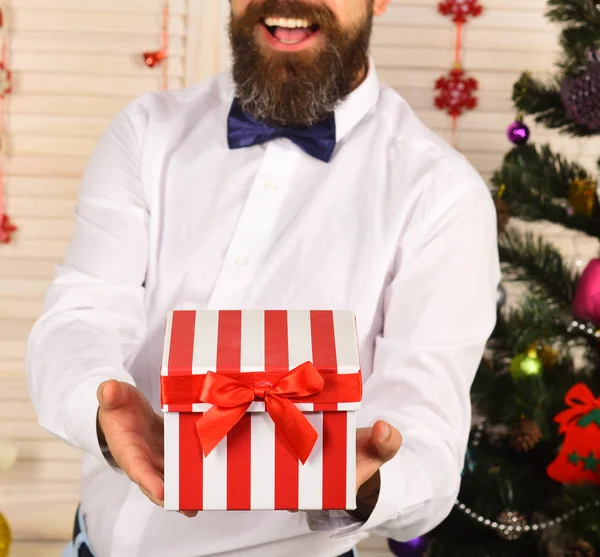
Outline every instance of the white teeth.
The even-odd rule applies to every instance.
[[[298,28],[306,28],[310,27],[310,23],[306,20],[300,19],[295,19],[279,18],[269,17],[265,19],[265,24],[270,27]]]

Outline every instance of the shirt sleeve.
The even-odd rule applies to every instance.
[[[102,382],[111,379],[136,384],[125,368],[125,362],[144,335],[146,324],[143,286],[148,262],[148,231],[149,211],[140,176],[140,165],[143,132],[147,119],[145,110],[136,100],[115,118],[99,141],[84,174],[76,211],[76,228],[63,262],[58,266],[44,302],[43,313],[34,325],[27,343],[26,369],[29,392],[41,426],[70,444],[103,459],[96,432],[97,389]]]
[[[433,529],[449,515],[458,494],[471,421],[470,388],[496,320],[496,294],[500,275],[497,245],[496,216],[490,194],[481,180],[477,178],[445,195],[426,218],[410,247],[399,245],[394,269],[384,293],[383,331],[376,339],[372,374],[365,383],[363,405],[358,417],[358,427],[371,427],[379,418],[388,421],[402,433],[404,443],[397,456],[381,467],[381,490],[374,510],[367,523],[359,523],[343,513],[318,512],[307,516],[311,529],[330,529],[334,538],[367,531],[400,541],[408,541]],[[451,180],[451,170],[445,178]]]

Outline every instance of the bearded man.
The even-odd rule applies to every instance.
[[[371,533],[405,541],[431,530],[450,513],[458,491],[470,424],[470,387],[495,319],[499,270],[494,207],[484,182],[464,158],[423,125],[400,95],[380,82],[369,49],[373,18],[385,13],[389,0],[232,0],[230,27],[233,69],[190,89],[143,95],[118,115],[101,139],[85,173],[77,210],[77,228],[48,293],[43,314],[31,332],[27,357],[28,381],[41,426],[86,452],[82,472],[82,501],[75,521],[74,538],[64,555],[111,557],[335,557],[352,554],[358,542]],[[159,378],[166,315],[173,308],[262,309],[349,309],[356,314],[364,387],[363,409],[358,413],[356,511],[304,512],[277,511],[174,513],[164,511],[163,421],[160,415]]]

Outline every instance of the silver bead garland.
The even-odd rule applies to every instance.
[[[567,328],[567,332],[571,333],[575,331],[580,331],[580,332],[596,339],[600,339],[600,330],[590,324],[583,323],[576,320],[570,322]]]
[[[522,533],[534,532],[552,527],[572,517],[593,507],[600,507],[600,500],[585,504],[566,512],[562,515],[551,520],[535,524],[529,524],[522,526],[519,525],[515,526],[500,524],[485,517],[477,513],[458,500],[454,503],[464,514],[477,521],[485,526],[504,534],[507,534],[511,532]]]
[[[478,447],[480,443],[481,439],[482,436],[485,429],[485,424],[487,420],[485,417],[482,417],[479,422],[476,428],[475,432],[473,436],[473,440],[471,444],[474,447]]]
[[[487,527],[496,531],[506,539],[517,539],[525,533],[541,531],[545,530],[593,507],[600,507],[600,499],[595,501],[579,506],[553,519],[544,522],[533,524],[518,525],[514,526],[505,524],[501,524],[497,522],[477,513],[458,500],[455,501],[454,505],[467,516]],[[482,418],[476,427],[471,445],[474,447],[479,447],[485,428],[486,418]],[[596,336],[600,339],[600,332],[593,330]],[[574,326],[580,327],[579,322],[573,321]]]

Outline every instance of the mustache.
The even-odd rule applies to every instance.
[[[335,15],[329,7],[323,5],[310,3],[299,0],[265,0],[261,2],[253,2],[249,4],[241,18],[249,23],[255,23],[264,18],[273,16],[285,18],[302,19],[308,20],[312,23],[318,25],[321,29],[326,31],[333,28],[338,28],[338,23]]]

